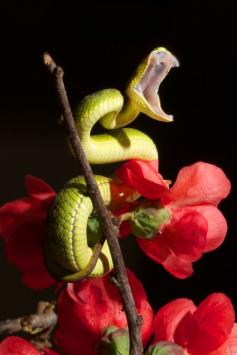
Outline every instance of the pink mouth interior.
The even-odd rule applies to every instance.
[[[154,52],[150,55],[149,60],[148,66],[142,78],[135,88],[135,89],[149,104],[153,111],[159,115],[167,120],[172,120],[173,115],[168,115],[162,110],[158,93],[159,87],[161,83],[168,73],[172,67],[177,67],[179,64],[177,60],[171,53],[164,50],[165,51],[160,51]]]

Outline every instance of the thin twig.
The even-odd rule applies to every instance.
[[[56,64],[48,53],[44,53],[44,63],[47,67],[54,78],[57,92],[62,108],[66,130],[76,157],[82,170],[87,184],[88,192],[95,208],[101,218],[103,230],[109,246],[113,260],[116,278],[118,283],[123,305],[126,315],[128,324],[130,339],[130,355],[141,355],[142,353],[141,331],[142,319],[138,316],[134,300],[129,283],[124,262],[121,251],[118,239],[119,237],[119,229],[113,222],[109,212],[105,206],[97,184],[94,178],[92,170],[81,145],[67,95],[63,79],[63,69]]]
[[[16,333],[21,332],[34,335],[48,330],[48,329],[52,330],[57,322],[57,316],[54,311],[54,307],[51,303],[45,302],[39,302],[37,310],[37,313],[27,316],[21,317],[14,319],[8,319],[0,322],[0,335],[8,335]]]
[[[21,321],[23,317],[18,317],[20,318],[12,319],[7,319],[3,321],[0,321],[0,335],[4,334],[8,335],[21,331],[22,329]]]

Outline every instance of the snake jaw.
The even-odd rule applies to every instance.
[[[142,112],[153,118],[157,120],[162,121],[168,122],[173,121],[173,116],[165,113],[162,108],[160,103],[160,99],[158,93],[159,88],[161,83],[168,73],[172,67],[179,67],[179,63],[175,56],[168,51],[164,48],[158,48],[153,50],[143,63],[139,66],[135,77],[132,81],[129,90],[128,88],[128,93],[133,99],[139,107]]]

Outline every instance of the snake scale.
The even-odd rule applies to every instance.
[[[154,49],[140,64],[129,82],[124,96],[117,89],[105,89],[94,93],[84,98],[78,107],[74,116],[79,136],[86,155],[91,164],[101,164],[117,162],[133,159],[154,160],[158,158],[157,148],[151,138],[142,132],[135,129],[124,127],[134,120],[141,112],[156,120],[167,122],[173,121],[172,116],[166,114],[161,107],[158,92],[160,84],[172,67],[178,66],[178,61],[170,52],[162,47]],[[85,277],[87,268],[90,263],[93,252],[93,248],[102,237],[101,233],[91,199],[87,194],[87,189],[84,177],[80,176],[70,180],[58,193],[49,210],[47,225],[47,236],[45,240],[45,251],[46,263],[49,271],[55,278],[69,282],[76,281]],[[107,241],[105,240],[95,266],[89,276],[94,277],[103,275],[113,269],[113,264]],[[111,179],[103,176],[95,175],[105,205],[109,208],[111,201]],[[105,134],[91,135],[92,128],[98,121],[107,130]]]

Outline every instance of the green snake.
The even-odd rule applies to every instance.
[[[117,89],[105,89],[94,93],[84,98],[77,109],[75,115],[75,121],[80,139],[88,160],[92,164],[114,163],[131,159],[153,160],[158,159],[157,149],[153,141],[144,133],[132,128],[122,128],[134,120],[140,112],[156,120],[167,122],[173,121],[172,116],[165,113],[161,107],[158,92],[160,84],[172,67],[178,66],[178,60],[165,48],[160,47],[154,49],[140,64],[129,82],[124,96]],[[48,270],[55,278],[70,282],[84,278],[93,253],[93,248],[101,237],[97,229],[94,236],[89,235],[88,227],[95,213],[91,199],[87,194],[87,187],[83,177],[79,176],[69,181],[58,193],[49,211],[47,225],[48,230],[45,245],[45,253]],[[105,239],[97,262],[89,276],[94,277],[100,276],[110,271],[113,267],[112,257],[106,240]],[[110,178],[96,175],[96,180],[105,205],[109,207],[111,200]],[[92,129],[98,120],[105,129],[110,130],[103,134],[91,135]]]

